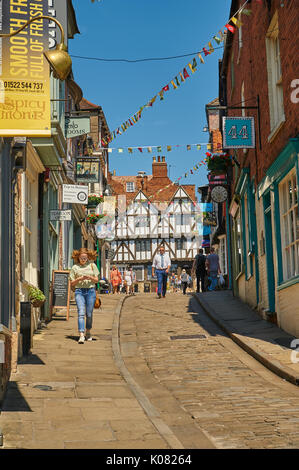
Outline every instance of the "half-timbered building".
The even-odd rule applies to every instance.
[[[144,171],[135,176],[123,176],[109,175],[109,183],[117,200],[117,209],[115,221],[115,240],[110,244],[115,253],[113,261],[121,271],[127,266],[132,266],[137,276],[138,281],[151,280],[151,272],[152,260],[162,243],[165,247],[165,251],[169,253],[172,263],[172,269],[179,272],[184,265],[191,267],[194,258],[200,245],[198,235],[196,231],[196,206],[195,185],[181,185],[174,183],[169,179],[165,157],[153,157],[152,170],[152,175],[146,175]]]

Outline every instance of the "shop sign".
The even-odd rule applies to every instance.
[[[76,159],[76,181],[79,183],[98,183],[100,176],[100,162],[98,158],[83,157]]]
[[[253,117],[223,117],[223,149],[236,148],[234,149],[243,148],[255,148],[255,126]]]
[[[73,138],[81,135],[88,134],[90,131],[90,118],[88,117],[83,117],[79,116],[81,117],[73,117],[65,118],[65,134],[66,138]]]
[[[51,210],[50,213],[50,220],[53,221],[71,221],[72,219],[72,210]]]
[[[65,203],[70,203],[83,204],[87,205],[88,201],[88,186],[82,185],[68,185],[64,184],[63,186],[62,184],[63,189],[62,196],[62,202]]]
[[[39,19],[33,22],[18,34],[9,38],[1,38],[0,43],[0,136],[6,137],[13,136],[42,137],[51,135],[50,98],[50,74],[49,65],[43,53],[49,49],[48,19]],[[7,34],[18,29],[30,18],[48,14],[48,2],[44,1],[29,0],[16,2],[15,0],[0,0],[0,33]]]

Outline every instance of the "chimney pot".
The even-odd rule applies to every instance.
[[[160,156],[158,156],[158,162],[160,162]]]
[[[153,156],[153,162],[156,162],[156,158],[157,157]]]
[[[165,156],[162,156],[162,162],[165,162]]]

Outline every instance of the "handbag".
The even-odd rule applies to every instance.
[[[97,290],[96,293],[96,298],[94,306],[95,309],[97,309],[101,307],[101,300],[99,296]],[[92,269],[94,273],[94,271],[93,266],[92,264]]]
[[[96,293],[96,298],[94,306],[95,309],[97,309],[101,307],[101,300],[97,292]]]

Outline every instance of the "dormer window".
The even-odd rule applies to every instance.
[[[134,192],[135,190],[135,186],[134,182],[127,182],[126,185],[126,191],[129,192]]]

